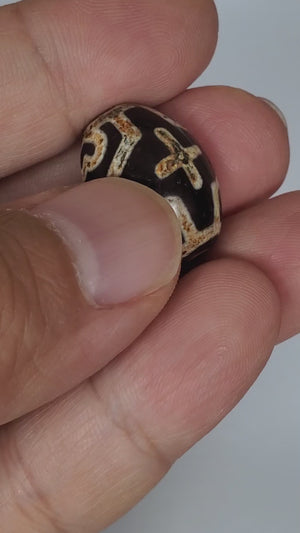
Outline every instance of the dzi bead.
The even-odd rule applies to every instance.
[[[181,226],[183,247],[182,256],[182,272],[186,272],[201,261],[202,254],[215,239],[221,230],[221,209],[218,184],[208,159],[187,131],[171,119],[157,111],[140,105],[124,104],[115,107],[102,114],[89,124],[83,134],[81,161],[83,180],[91,180],[108,176],[129,178],[153,189],[167,200],[177,215]]]

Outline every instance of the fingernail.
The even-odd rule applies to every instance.
[[[97,305],[110,305],[125,302],[154,291],[165,285],[174,278],[179,268],[181,255],[181,235],[178,222],[172,210],[166,201],[151,190],[128,180],[117,178],[104,178],[79,185],[33,208],[31,212],[35,215],[45,219],[50,226],[59,234],[69,248],[81,288],[88,300]]]
[[[287,128],[288,128],[287,121],[283,113],[279,107],[273,102],[263,97],[260,97],[261,99],[262,100],[274,110],[277,114],[285,126]]]

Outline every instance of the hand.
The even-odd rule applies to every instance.
[[[114,0],[27,0],[0,10],[0,121],[1,127],[0,190],[3,207],[0,218],[1,341],[0,392],[0,518],[3,532],[96,532],[118,518],[148,492],[167,471],[175,460],[218,423],[247,391],[267,361],[275,344],[300,331],[300,196],[297,192],[268,200],[281,184],[289,162],[287,130],[276,113],[262,99],[226,86],[184,90],[204,69],[213,55],[217,34],[217,19],[212,0],[154,0],[150,2]],[[174,293],[180,261],[180,234],[171,209],[151,191],[122,179],[106,179],[79,185],[78,140],[85,123],[109,107],[124,100],[156,106],[183,124],[199,141],[210,158],[219,179],[225,217],[223,231],[209,261],[180,280]]]

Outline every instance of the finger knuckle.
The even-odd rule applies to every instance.
[[[2,432],[0,439],[1,461],[0,469],[2,473],[1,478],[2,486],[5,485],[6,498],[5,507],[6,511],[3,519],[8,526],[7,531],[19,531],[20,525],[22,526],[22,531],[52,531],[56,533],[68,533],[52,506],[50,500],[37,477],[37,470],[32,466],[35,464],[29,456],[25,454],[19,442],[18,432],[11,431],[8,427],[7,430]]]
[[[147,430],[145,423],[141,421],[141,417],[136,415],[132,410],[128,410],[123,406],[119,395],[113,392],[103,398],[96,381],[98,376],[92,376],[88,381],[92,393],[104,411],[104,415],[112,425],[117,434],[121,434],[125,439],[134,452],[133,456],[140,455],[146,463],[150,463],[153,467],[159,471],[160,475],[167,472],[170,468],[172,464],[172,460],[165,454],[156,441]]]

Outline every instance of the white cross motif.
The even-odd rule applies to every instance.
[[[183,147],[177,140],[168,130],[159,127],[154,130],[156,136],[168,147],[170,154],[156,165],[155,171],[156,175],[159,179],[165,179],[180,168],[183,168],[190,182],[194,188],[198,190],[202,187],[203,181],[199,172],[194,163],[194,161],[201,153],[200,148],[196,145],[188,147]]]

